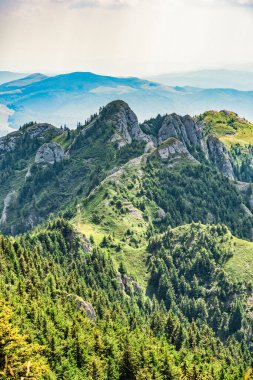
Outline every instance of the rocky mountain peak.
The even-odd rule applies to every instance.
[[[203,132],[199,125],[195,123],[193,119],[188,115],[184,116],[180,116],[174,113],[169,115],[166,115],[158,132],[158,142],[160,143],[164,141],[170,137],[174,137],[178,139],[186,146],[192,146],[193,148],[202,147],[203,143]]]
[[[61,134],[64,132],[63,129],[59,128],[47,123],[36,123],[30,126],[21,128],[21,133],[25,133],[29,134],[29,137],[33,139],[34,138],[39,138],[43,139],[52,138]]]
[[[102,110],[101,116],[103,120],[105,119],[110,122],[113,127],[115,128],[115,132],[111,139],[112,142],[117,142],[119,147],[119,148],[127,144],[131,144],[133,140],[149,142],[151,140],[149,136],[144,133],[140,128],[136,114],[132,111],[128,104],[121,100],[117,100],[110,103]]]

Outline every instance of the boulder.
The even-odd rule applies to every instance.
[[[94,321],[96,320],[96,313],[93,307],[90,303],[86,301],[82,298],[78,296],[75,296],[75,300],[77,301],[77,305],[79,309],[85,312],[88,318]]]
[[[51,143],[46,143],[41,146],[38,150],[35,157],[35,163],[40,164],[51,164],[51,165],[57,162],[61,162],[64,158],[64,152],[60,145],[55,143],[49,142]]]

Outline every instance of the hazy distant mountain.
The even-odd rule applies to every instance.
[[[202,70],[198,71],[175,73],[164,74],[156,76],[152,76],[147,79],[151,80],[156,81],[166,85],[175,86],[189,86],[205,88],[230,88],[242,90],[253,90],[253,71],[231,70]]]
[[[42,77],[41,80],[31,83],[27,83],[24,79],[10,83],[4,84],[0,86],[0,104],[3,104],[15,112],[9,118],[9,124],[16,128],[30,120],[42,121],[46,120],[57,126],[65,124],[70,127],[75,127],[78,121],[82,122],[91,114],[97,112],[100,106],[118,98],[128,101],[137,111],[140,119],[154,115],[157,109],[164,114],[168,109],[168,104],[173,104],[174,94],[178,90],[137,78],[121,78],[97,75],[85,72],[74,72],[76,73],[65,74],[47,78]]]
[[[231,109],[250,120],[253,120],[253,91],[241,91],[230,89],[203,89],[191,87],[169,86],[133,77],[127,78],[104,76],[86,72],[76,72],[46,78],[43,74],[34,74],[29,77],[0,85],[0,105],[4,106],[4,114],[1,118],[5,118],[5,130],[7,121],[9,127],[17,128],[27,122],[32,121],[42,122],[46,121],[57,126],[66,124],[70,128],[76,127],[77,122],[84,122],[89,115],[97,112],[100,106],[114,100],[121,99],[127,102],[136,112],[141,121],[155,115],[176,112],[180,114],[188,114],[193,115],[201,113],[209,109],[219,110],[224,109]],[[0,132],[4,124],[0,122]]]
[[[16,80],[11,80],[13,81],[6,82],[1,85],[1,92],[5,91],[9,91],[17,89],[23,87],[27,86],[33,83],[39,82],[47,78],[49,78],[45,75],[40,73],[35,73],[28,76],[23,77]]]
[[[0,84],[2,84],[7,82],[16,80],[21,78],[27,75],[25,74],[17,73],[6,71],[0,71]]]

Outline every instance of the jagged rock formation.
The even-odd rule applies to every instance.
[[[49,142],[51,143],[46,143],[41,146],[38,150],[35,157],[35,163],[40,164],[53,164],[57,162],[61,162],[64,158],[64,152],[60,145],[55,143]]]
[[[90,320],[95,321],[96,319],[96,312],[91,303],[90,303],[86,301],[81,297],[75,294],[70,294],[64,291],[63,292],[59,291],[58,290],[58,294],[68,298],[69,299],[75,302],[78,309],[84,312]]]
[[[187,159],[191,161],[197,162],[197,161],[189,152],[183,143],[175,138],[169,138],[159,146],[157,150],[159,155],[162,160],[162,161],[166,162],[169,166],[173,166],[179,160],[183,158]]]
[[[130,277],[125,274],[118,273],[117,278],[119,284],[121,289],[128,294],[130,290],[131,292],[131,287],[135,293],[140,293],[142,290],[139,284]]]
[[[164,141],[170,137],[174,137],[182,141],[183,145],[190,146],[196,148],[203,145],[203,133],[202,129],[198,125],[198,124],[194,122],[192,118],[188,115],[182,117],[176,114],[166,115],[163,121],[158,133],[158,144]]]
[[[197,152],[201,152],[206,159],[210,161],[226,176],[231,179],[234,179],[234,174],[227,150],[223,144],[216,138],[211,136],[206,137],[204,133],[204,126],[202,121],[197,118],[193,118],[188,115],[180,116],[174,113],[166,116],[157,118],[154,124],[148,121],[141,126],[138,123],[137,117],[125,101],[116,100],[110,103],[101,111],[99,115],[95,118],[82,130],[81,134],[85,137],[90,134],[92,129],[96,129],[101,124],[113,130],[110,140],[113,143],[117,143],[119,149],[126,145],[130,144],[134,141],[142,141],[146,143],[144,150],[145,154],[153,151],[155,147],[159,147],[158,152],[162,159],[172,160],[173,164],[183,157],[192,161],[197,158]],[[167,147],[162,144],[170,138],[175,138],[173,144]],[[74,141],[72,147],[76,146]]]
[[[231,162],[226,148],[222,142],[217,138],[213,136],[205,136],[205,125],[201,119],[197,118],[193,118],[188,115],[182,117],[174,113],[173,114],[167,115],[163,117],[159,116],[155,119],[145,122],[142,126],[146,133],[152,134],[159,148],[158,150],[161,158],[167,158],[172,155],[175,154],[174,149],[180,154],[185,156],[185,158],[192,159],[194,155],[197,157],[196,152],[202,152],[205,158],[215,165],[224,175],[231,179],[234,179],[234,174]],[[182,144],[177,143],[175,147],[167,147],[165,150],[163,144],[168,138],[174,138]]]
[[[6,136],[0,138],[0,153],[4,153],[9,152],[15,149],[17,139],[19,136],[16,132],[12,132],[14,133],[9,134]]]
[[[222,142],[218,140],[218,138],[214,136],[209,136],[207,140],[207,142],[209,157],[210,161],[215,164],[216,167],[226,176],[231,179],[234,179],[234,174],[231,162],[226,148]]]
[[[81,245],[84,252],[84,253],[91,252],[91,244],[89,240],[90,239],[86,239],[88,238],[83,234],[81,238]]]
[[[64,131],[49,124],[45,123],[37,123],[39,124],[34,124],[26,126],[17,131],[11,133],[5,136],[0,138],[0,154],[2,154],[13,151],[21,142],[23,137],[26,135],[31,139],[37,138],[45,141],[48,138],[56,136],[62,133]]]
[[[108,104],[103,111],[103,116],[108,114],[112,125],[115,129],[114,135],[112,136],[111,141],[118,143],[119,148],[127,144],[131,144],[133,140],[148,142],[150,142],[151,138],[143,132],[140,128],[137,117],[128,105],[128,104],[122,101],[115,101]]]
[[[43,137],[47,134],[50,133],[51,135],[51,137],[59,135],[64,132],[63,131],[63,130],[56,127],[50,124],[44,123],[37,123],[35,124],[30,126],[26,128],[20,130],[22,133],[27,132],[31,138],[40,137],[44,138]]]

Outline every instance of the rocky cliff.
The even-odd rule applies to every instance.
[[[189,160],[194,162],[198,162],[197,161],[189,152],[183,143],[177,139],[173,137],[169,138],[160,145],[157,149],[157,151],[162,161],[171,167],[173,166],[179,161],[183,159]]]
[[[141,125],[141,126],[145,131],[153,140],[158,147],[162,145],[168,138],[173,138],[180,142],[184,145],[184,150],[188,151],[188,157],[190,158],[194,156],[198,159],[199,154],[202,153],[202,156],[226,176],[231,179],[234,179],[235,177],[229,155],[227,150],[223,143],[219,139],[214,136],[209,136],[205,134],[205,124],[197,118],[193,118],[188,115],[184,116],[180,116],[174,113],[163,117],[159,116],[155,119],[148,121]],[[163,152],[163,149],[159,149],[160,152]],[[182,151],[182,147],[178,150]],[[185,158],[187,155],[184,154]]]
[[[209,160],[226,176],[231,179],[235,178],[232,166],[227,149],[224,145],[217,137],[213,136],[208,136],[207,141]]]
[[[53,164],[59,162],[61,162],[64,158],[64,152],[60,145],[55,143],[49,142],[51,143],[46,143],[41,146],[38,150],[35,157],[35,163],[40,164]]]
[[[170,137],[174,137],[181,141],[185,146],[191,146],[194,148],[203,147],[203,142],[204,138],[202,128],[200,128],[198,124],[194,122],[192,118],[188,115],[182,117],[176,114],[166,115],[158,132],[158,142],[159,144],[165,140]]]
[[[63,130],[55,127],[53,125],[45,123],[32,123],[27,125],[26,125],[18,130],[0,138],[0,155],[13,151],[21,145],[24,139],[28,139],[32,140],[37,139],[42,143],[46,141],[50,140],[54,137],[59,135],[63,133]]]
[[[131,144],[133,140],[147,142],[151,141],[150,136],[146,135],[140,128],[136,114],[132,111],[128,104],[122,101],[115,101],[108,104],[103,110],[101,114],[103,120],[109,121],[115,131],[111,139],[111,142],[117,142],[119,147],[119,148],[127,144]]]

